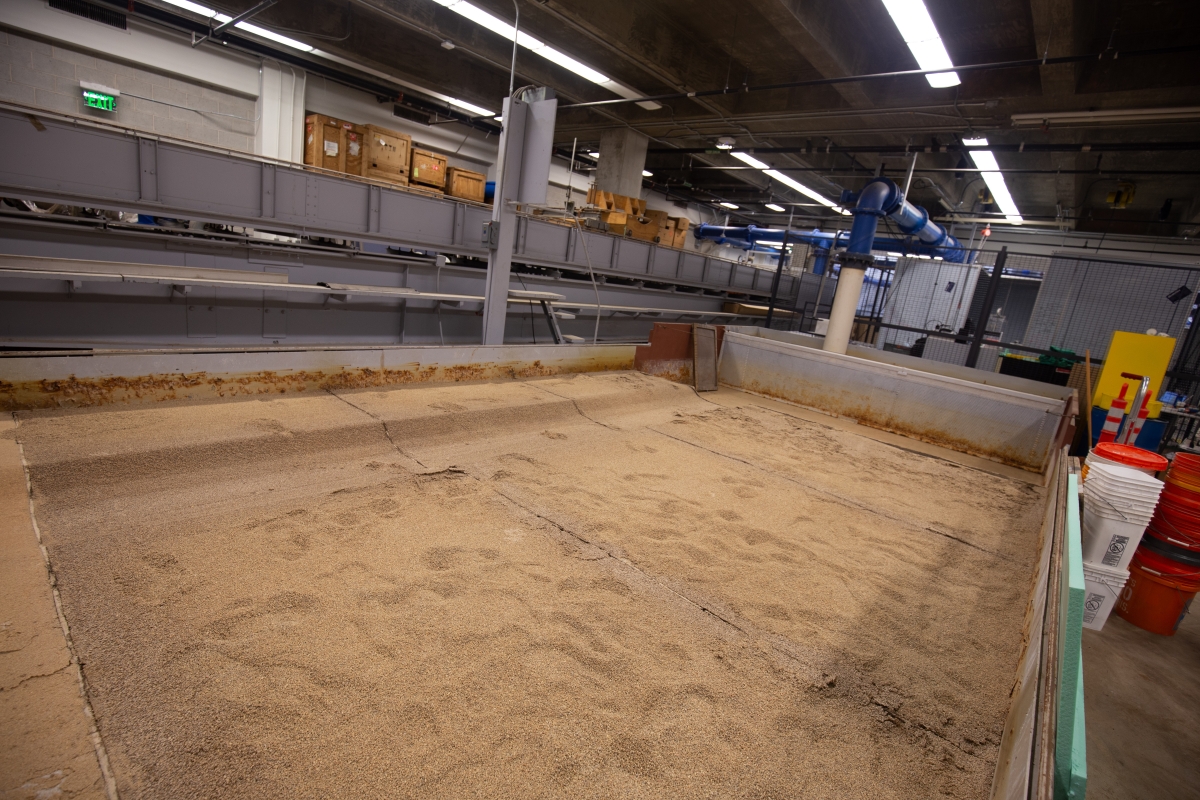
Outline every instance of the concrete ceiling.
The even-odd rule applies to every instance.
[[[880,0],[608,0],[520,0],[522,30],[647,95],[732,88],[726,96],[666,100],[657,112],[627,104],[596,108],[560,108],[557,134],[567,149],[577,136],[583,151],[596,144],[605,128],[629,125],[651,136],[648,164],[658,188],[701,201],[732,200],[764,224],[782,222],[762,202],[812,202],[753,171],[724,171],[711,167],[738,164],[723,153],[694,151],[713,147],[719,136],[734,136],[739,147],[926,147],[957,144],[968,131],[997,144],[1145,145],[1132,152],[998,152],[1001,168],[1039,171],[1008,174],[1006,180],[1022,213],[1031,221],[1067,220],[1080,229],[1179,236],[1200,227],[1200,174],[1200,151],[1162,151],[1162,143],[1200,141],[1199,121],[1115,126],[1053,124],[1047,128],[1013,128],[1012,114],[1200,105],[1200,50],[1111,58],[1113,52],[1200,45],[1200,4],[1192,0],[925,0],[955,65],[1106,53],[1108,57],[1066,64],[962,72],[960,87],[933,90],[921,76],[740,93],[740,87],[915,69],[916,64]],[[512,43],[430,0],[283,0],[261,16],[264,23],[292,30],[323,50],[339,52],[434,90],[494,109],[507,92]],[[809,152],[758,156],[779,168],[810,169],[789,174],[835,200],[842,188],[856,189],[878,169],[902,181],[908,159],[902,154]],[[911,197],[939,216],[953,209],[970,216],[995,210],[981,204],[979,174],[943,171],[972,166],[961,153],[921,153]],[[614,99],[615,95],[523,49],[518,55],[517,84],[549,85],[558,90],[561,104]],[[1105,199],[1121,180],[1136,184],[1135,200],[1125,209],[1111,209]],[[504,20],[513,19],[512,0],[471,0]],[[795,207],[797,215],[828,216],[812,205]]]

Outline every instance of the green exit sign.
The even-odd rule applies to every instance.
[[[103,85],[81,82],[81,88],[86,107],[112,112],[116,112],[116,99],[120,95],[119,91]]]
[[[112,112],[115,112],[116,99],[114,96],[88,90],[84,90],[83,94],[86,106]]]

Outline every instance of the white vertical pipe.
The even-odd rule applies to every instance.
[[[845,354],[847,350],[865,275],[865,270],[843,264],[840,271],[836,292],[830,315],[829,323],[823,346],[823,351]]]

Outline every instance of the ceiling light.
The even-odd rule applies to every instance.
[[[453,50],[457,47],[452,41],[447,39],[441,42],[441,48],[448,50]]]
[[[927,70],[953,69],[953,65],[923,0],[882,0],[885,6],[921,69]],[[944,88],[959,85],[960,80],[956,72],[948,71],[926,75],[927,82],[934,88]]]
[[[989,150],[971,150],[970,154],[981,174],[996,204],[1005,215],[1009,223],[1020,224],[1024,221],[1010,193],[993,153]],[[987,138],[979,137],[977,138],[963,138],[963,144],[969,147],[985,147],[989,144]]]
[[[850,213],[841,208],[815,190],[806,186],[778,171],[770,168],[767,164],[746,153],[737,152],[731,153],[732,157],[756,169],[762,170],[764,174],[774,179],[816,201],[846,216]]]
[[[601,153],[593,151],[592,152],[588,152],[588,156],[594,159],[598,159]]]
[[[635,90],[614,80],[524,32],[515,32],[512,25],[465,0],[433,0],[438,4],[511,41],[516,40],[519,45],[591,82],[595,83],[624,98],[637,99],[644,96]],[[637,105],[650,110],[657,110],[662,106],[654,101],[642,101]]]
[[[1012,115],[1011,120],[1014,127],[1039,127],[1045,124],[1056,123],[1136,123],[1182,121],[1200,118],[1200,107],[1187,107],[1147,109],[1133,109],[1051,112]]]
[[[250,23],[242,21],[237,23],[234,27],[252,34],[303,52],[310,52],[315,49],[311,46],[306,44]],[[219,24],[229,23],[233,18],[188,0],[164,0],[165,2],[193,13],[213,20]]]
[[[732,203],[726,202],[720,202],[719,204],[720,206],[728,209],[737,210],[740,208],[738,205]]]
[[[642,176],[646,178],[648,178],[653,177],[653,173],[647,170],[643,170],[642,172]]]
[[[466,110],[475,116],[482,117],[493,116],[495,112],[455,98],[447,97],[446,102],[453,106]]]
[[[468,111],[480,117],[493,117],[501,121],[494,110],[488,110],[472,104],[437,92],[357,62],[342,57],[334,53],[313,49],[310,54],[326,60],[341,64],[361,72],[375,76],[402,87],[408,88],[427,96]]]
[[[777,204],[773,203],[768,203],[764,205],[768,209],[777,212],[784,212],[785,208]]]
[[[719,138],[716,144],[716,148],[723,150],[730,150],[735,146],[736,142],[732,137],[725,136]]]

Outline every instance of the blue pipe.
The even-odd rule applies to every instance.
[[[813,273],[823,274],[831,251],[844,247],[850,252],[867,255],[874,249],[940,257],[949,262],[960,263],[967,261],[969,251],[943,227],[930,219],[926,210],[910,203],[903,198],[896,184],[889,179],[881,177],[872,180],[857,194],[843,192],[842,205],[854,211],[855,219],[850,232],[790,231],[790,240],[805,243],[817,249]],[[702,224],[695,230],[695,237],[749,248],[761,242],[782,242],[785,233],[783,229],[760,228],[754,225],[729,227]],[[888,217],[906,235],[915,237],[916,241],[875,235],[880,217]]]

